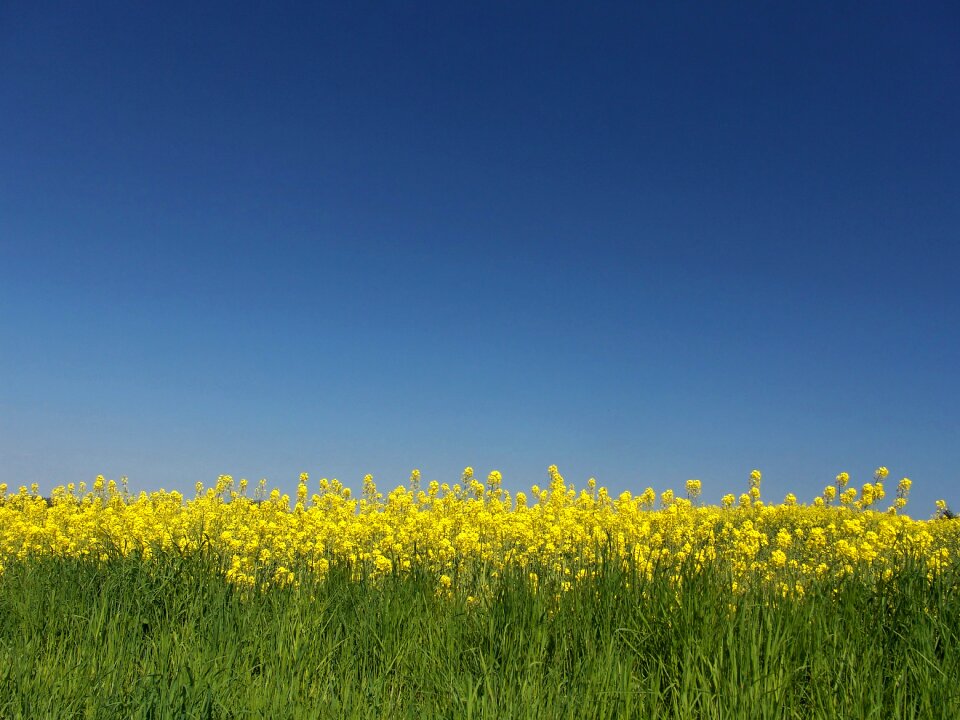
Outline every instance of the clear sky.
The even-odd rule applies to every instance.
[[[54,484],[128,475],[132,489],[186,489],[223,473],[293,489],[301,470],[359,488],[365,472],[392,488],[418,467],[426,480],[456,481],[463,467],[502,471],[509,490],[544,482],[549,463],[580,486],[591,475],[614,490],[667,489],[699,477],[707,500],[743,490],[754,466],[764,471],[764,495],[779,502],[789,489],[808,502],[841,470],[862,484],[879,464],[914,479],[913,516],[930,516],[936,497],[960,504],[960,247],[960,7],[955,2],[793,3],[453,3],[47,2],[8,0],[0,4],[0,482]]]

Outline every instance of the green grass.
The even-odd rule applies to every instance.
[[[930,585],[919,568],[906,567],[895,577],[872,588],[856,581],[810,589],[802,601],[778,601],[764,590],[750,591],[730,614],[728,580],[718,572],[688,576],[679,599],[663,578],[645,582],[621,570],[606,568],[599,578],[565,595],[557,608],[546,593],[534,593],[520,572],[495,579],[492,601],[476,606],[435,597],[436,577],[414,573],[375,584],[350,582],[348,568],[337,568],[323,581],[241,595],[220,577],[210,559],[170,557],[146,561],[123,557],[101,564],[59,558],[9,562],[0,579],[0,718],[417,718],[750,718],[960,718],[960,577],[953,571]]]

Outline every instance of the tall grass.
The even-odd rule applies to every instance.
[[[145,561],[132,555],[102,562],[47,557],[9,562],[0,578],[0,718],[466,718],[751,718],[960,718],[960,576],[954,568],[929,581],[924,568],[907,565],[891,578],[869,583],[854,579],[810,587],[803,598],[784,599],[760,585],[735,599],[723,570],[686,573],[680,593],[666,577],[645,578],[613,564],[556,600],[547,571],[535,591],[525,572],[513,568],[488,578],[492,594],[480,604],[463,595],[437,596],[437,577],[418,571],[373,582],[351,580],[351,568],[336,564],[324,579],[305,577],[299,586],[242,591],[224,580],[215,557],[168,554]]]

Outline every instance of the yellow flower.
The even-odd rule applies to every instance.
[[[898,495],[904,497],[908,494],[912,485],[912,482],[909,478],[905,477],[899,481],[898,486]]]
[[[777,546],[783,549],[787,549],[791,546],[793,539],[789,531],[784,528],[782,528],[777,532],[776,539]]]

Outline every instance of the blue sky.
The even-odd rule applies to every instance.
[[[0,482],[54,484],[128,475],[132,489],[185,488],[225,473],[292,488],[301,470],[359,487],[365,472],[392,488],[419,467],[427,480],[455,481],[465,465],[502,471],[511,490],[544,481],[550,463],[579,485],[592,475],[615,491],[680,488],[688,477],[702,479],[707,500],[746,489],[750,469],[761,468],[769,501],[791,490],[807,502],[841,470],[861,484],[881,464],[914,480],[913,515],[928,516],[938,496],[960,503],[960,343],[955,329],[960,311],[960,11],[953,3],[475,3],[41,3],[12,1],[0,4]]]

